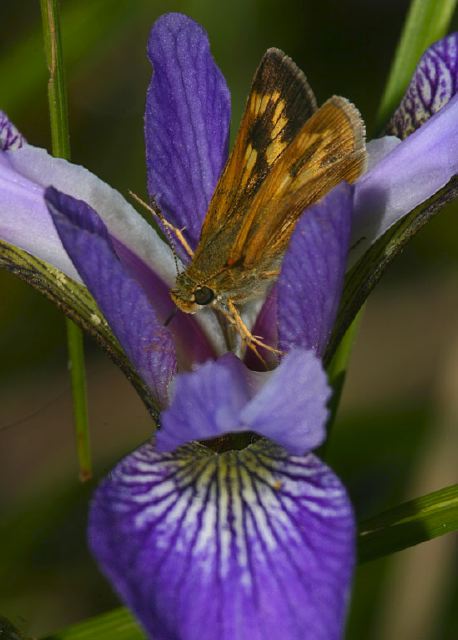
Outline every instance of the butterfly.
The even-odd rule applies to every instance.
[[[241,319],[240,306],[264,293],[278,275],[282,259],[298,219],[311,204],[315,203],[342,180],[354,182],[366,167],[365,129],[363,121],[357,108],[343,97],[333,96],[318,109],[314,95],[303,73],[287,55],[278,49],[272,47],[265,54],[255,74],[245,110],[233,149],[218,182],[205,217],[198,245],[193,253],[179,229],[175,231],[190,255],[190,261],[183,272],[179,273],[171,297],[177,308],[187,313],[193,313],[206,306],[210,306],[225,316],[250,347],[256,352],[256,344],[266,347],[261,338],[252,335]]]

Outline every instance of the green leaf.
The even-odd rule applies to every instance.
[[[343,337],[370,293],[393,260],[403,249],[409,240],[436,214],[442,209],[444,205],[458,197],[458,176],[454,176],[449,183],[428,200],[420,205],[409,214],[395,224],[373,244],[346,276],[345,283],[337,318],[324,360],[329,363]]]
[[[55,304],[61,311],[87,333],[92,336],[127,377],[143,401],[153,419],[157,420],[158,411],[150,392],[133,367],[111,331],[106,321],[86,287],[75,282],[53,266],[0,239],[0,266],[25,281],[43,294]]]
[[[146,636],[142,631],[128,610],[124,608],[118,608],[102,615],[89,619],[84,622],[68,628],[62,631],[42,639],[43,640],[145,640]]]
[[[358,557],[360,564],[407,548],[450,532],[458,530],[458,484],[456,484],[402,504],[398,506],[361,523],[359,528],[358,545]]]
[[[454,11],[458,0],[414,0],[411,4],[397,48],[377,117],[377,126],[379,130],[383,127],[398,105],[409,83],[416,66],[421,56],[430,45],[444,36],[447,32]]]

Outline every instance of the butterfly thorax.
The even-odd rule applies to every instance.
[[[213,260],[213,269],[210,274],[208,270],[199,268],[199,262],[206,262],[207,255],[203,254],[202,260],[198,260],[196,265],[193,261],[185,271],[178,275],[175,286],[171,293],[172,300],[179,309],[187,313],[194,313],[207,306],[226,311],[228,300],[239,306],[252,299],[263,295],[272,279],[266,275],[270,272],[258,265],[257,269],[246,269],[242,263],[238,265],[221,264],[215,273],[215,260]]]

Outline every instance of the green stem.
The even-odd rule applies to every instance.
[[[329,406],[330,413],[327,428],[327,438],[320,450],[320,456],[325,460],[327,453],[327,448],[330,441],[329,437],[334,423],[341,398],[346,377],[351,352],[361,321],[364,309],[364,306],[358,313],[352,323],[347,330],[335,352],[327,369],[328,376],[332,391],[332,397]]]
[[[60,24],[59,4],[58,0],[40,0],[43,28],[44,43],[49,73],[48,95],[51,129],[52,149],[54,156],[70,159],[70,150],[67,96],[64,71]],[[88,420],[84,356],[83,336],[80,329],[70,320],[66,320],[69,365],[72,387],[77,448],[80,478],[83,481],[90,479],[92,475]]]
[[[398,44],[385,90],[382,99],[377,118],[377,131],[383,126],[402,98],[417,64],[421,56],[428,46],[445,35],[447,31],[458,0],[413,0],[410,7]],[[337,349],[328,368],[328,372],[334,392],[331,409],[331,415],[328,425],[328,433],[332,426],[338,409],[354,340],[362,317],[362,309],[348,330]]]
[[[458,0],[413,0],[406,18],[402,33],[400,37],[377,117],[377,130],[381,130],[399,103],[402,97],[420,57],[431,44],[445,35],[447,31]]]

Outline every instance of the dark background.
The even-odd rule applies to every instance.
[[[145,172],[142,130],[145,92],[150,72],[144,49],[151,24],[163,11],[182,10],[203,24],[209,32],[213,51],[233,94],[233,131],[237,126],[252,74],[267,46],[282,47],[304,70],[321,102],[333,93],[345,95],[358,105],[373,136],[374,117],[409,2],[397,0],[289,1],[259,0],[164,2],[149,0],[66,0],[62,1],[64,46],[68,73],[73,161],[83,164],[123,192],[145,193]],[[330,443],[330,462],[349,487],[359,517],[366,517],[399,502],[453,483],[458,409],[458,225],[456,208],[450,207],[433,220],[398,259],[369,302],[353,357],[341,412]],[[67,374],[64,323],[58,311],[24,284],[0,272],[0,614],[8,616],[28,634],[39,636],[119,604],[93,563],[85,547],[85,522],[88,500],[94,485],[79,486],[72,428],[71,399]],[[441,640],[456,637],[456,556],[450,535],[358,569],[347,636],[350,640]],[[46,89],[46,75],[38,0],[2,0],[0,7],[0,104],[33,145],[50,147]],[[122,376],[91,343],[87,343],[88,385],[96,480],[122,456],[148,437],[151,426],[140,402]]]

